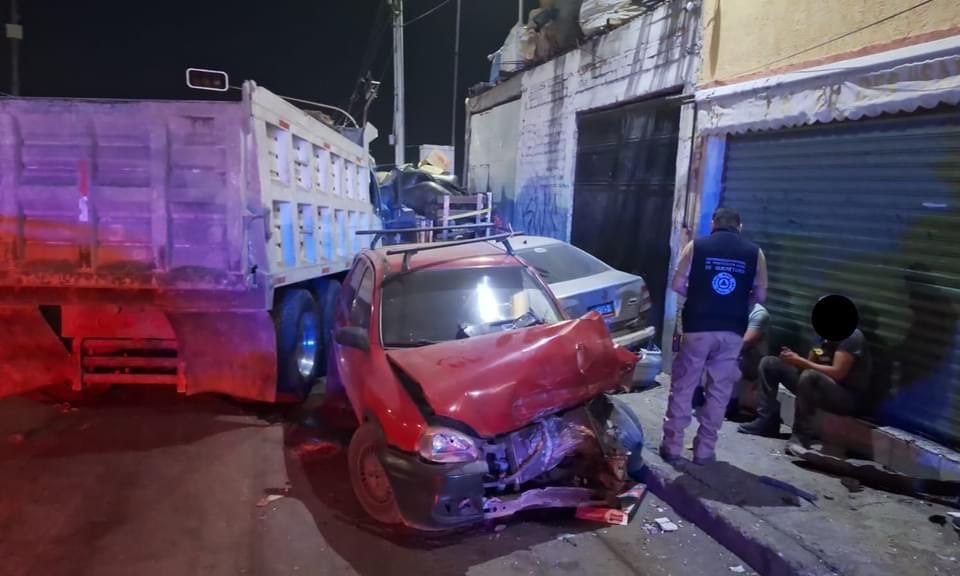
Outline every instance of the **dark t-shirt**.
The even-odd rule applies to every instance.
[[[839,350],[851,354],[854,358],[854,364],[847,376],[840,384],[851,390],[865,393],[869,391],[871,368],[871,359],[868,345],[862,332],[858,329],[848,338],[839,342],[822,341],[820,345],[813,350],[813,361],[822,365],[832,365],[835,353]]]

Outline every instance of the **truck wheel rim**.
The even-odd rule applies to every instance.
[[[359,464],[360,479],[365,492],[378,504],[386,504],[391,500],[392,494],[391,488],[385,472],[374,450],[372,449],[365,449],[361,457]]]
[[[297,342],[296,357],[299,373],[305,378],[311,377],[314,373],[318,344],[318,334],[319,332],[316,317],[312,314],[308,313],[302,316],[300,333]]]

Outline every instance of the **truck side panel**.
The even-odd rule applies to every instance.
[[[0,286],[49,284],[49,275],[56,275],[56,284],[64,288],[110,284],[151,288],[174,285],[183,288],[212,287],[233,275],[242,275],[244,170],[243,159],[245,116],[240,103],[191,103],[0,100]]]

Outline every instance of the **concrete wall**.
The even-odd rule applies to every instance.
[[[828,63],[960,33],[960,0],[937,0],[912,10],[919,0],[703,0],[704,41],[701,85],[713,85],[769,75],[773,73]]]
[[[589,42],[581,48],[522,74],[521,118],[516,193],[513,206],[505,206],[505,210],[512,214],[514,227],[523,231],[568,240],[570,235],[577,145],[577,114],[583,112],[644,98],[666,90],[680,90],[687,84],[695,67],[696,14],[683,10],[681,2],[670,2],[616,30]]]
[[[512,213],[504,213],[504,206],[515,206],[518,150],[520,135],[520,118],[521,104],[520,100],[514,100],[491,109],[471,116],[469,132],[469,161],[467,177],[470,189],[475,192],[492,192],[497,216],[506,222],[512,222]]]

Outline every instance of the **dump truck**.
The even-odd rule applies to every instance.
[[[303,399],[323,370],[340,282],[362,244],[357,229],[381,228],[366,137],[351,138],[254,83],[245,82],[241,101],[131,101],[0,98],[0,397],[43,390],[66,395],[90,393],[115,385],[175,386],[182,394],[218,393],[249,401],[272,402]]]

